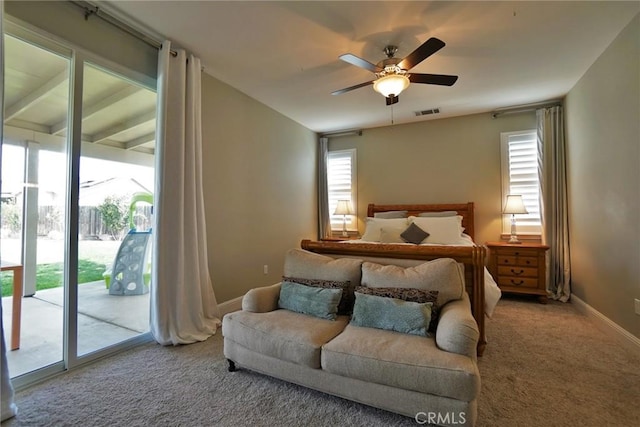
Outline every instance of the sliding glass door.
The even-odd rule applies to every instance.
[[[16,26],[11,24],[5,38],[5,96],[4,139],[2,145],[2,234],[0,238],[2,266],[3,318],[7,343],[11,342],[11,332],[19,329],[19,345],[7,353],[10,373],[18,387],[64,369],[70,368],[124,347],[148,339],[150,267],[152,231],[155,125],[155,83],[123,68]],[[15,265],[21,267],[23,291],[14,286]]]
[[[6,341],[11,343],[7,355],[10,373],[14,377],[56,365],[58,370],[62,368],[64,335],[64,289],[65,239],[68,221],[65,209],[67,182],[66,154],[70,145],[66,137],[51,134],[48,127],[53,123],[67,123],[69,107],[69,89],[72,55],[71,50],[29,34],[19,33],[13,35],[4,35],[5,74],[4,135],[2,143],[2,201],[0,214],[2,218],[1,255],[3,268],[2,279],[2,299]],[[22,283],[16,283],[15,271],[4,270],[7,265],[14,265],[22,271]]]
[[[153,145],[155,138],[155,92],[107,69],[92,63],[84,63],[82,135],[78,221],[78,356],[83,355],[137,336],[149,331],[149,299],[151,242],[151,218],[154,180]]]

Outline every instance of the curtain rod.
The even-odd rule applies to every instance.
[[[361,136],[363,131],[360,129],[355,129],[353,130],[347,130],[331,132],[323,133],[318,136],[322,137],[331,137],[352,136]]]
[[[494,119],[500,116],[508,114],[514,114],[523,112],[534,111],[540,108],[546,108],[563,104],[562,103],[562,99],[553,100],[536,103],[522,105],[502,108],[493,111],[491,114]]]
[[[162,42],[161,42],[126,23],[101,9],[97,6],[85,1],[69,1],[74,5],[83,9],[85,20],[88,20],[90,16],[95,16],[99,18],[126,33],[157,49],[162,48]],[[170,52],[172,56],[176,56],[178,52],[171,50]]]

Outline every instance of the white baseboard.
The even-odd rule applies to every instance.
[[[595,320],[598,325],[607,332],[611,333],[615,337],[623,344],[628,346],[634,351],[640,351],[640,339],[623,328],[585,302],[573,294],[571,296],[571,301],[580,312]]]
[[[225,314],[240,310],[241,310],[242,306],[242,296],[229,300],[217,305],[220,311],[220,315],[222,318]]]

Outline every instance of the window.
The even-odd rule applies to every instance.
[[[538,174],[538,160],[537,135],[535,130],[501,133],[502,195],[502,206],[504,207],[507,194],[522,195],[528,214],[516,215],[517,230],[519,234],[541,234],[540,186]],[[504,234],[510,234],[510,215],[503,215],[503,224],[502,229]]]
[[[342,229],[344,220],[343,215],[334,215],[335,210],[339,200],[350,200],[354,210],[354,214],[350,216],[346,216],[346,225],[348,230],[357,231],[357,225],[356,170],[356,149],[347,149],[349,150],[332,151],[328,152],[327,161],[327,172],[328,194],[329,212],[331,220],[331,229],[337,231]]]

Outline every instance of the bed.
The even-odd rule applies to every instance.
[[[312,252],[334,256],[356,257],[369,259],[373,262],[378,260],[383,264],[385,259],[391,259],[396,263],[400,260],[404,260],[406,266],[438,258],[452,258],[464,265],[466,285],[471,301],[473,314],[479,327],[480,335],[478,346],[478,355],[482,355],[486,345],[485,328],[485,315],[490,317],[500,297],[500,290],[486,268],[487,250],[485,246],[474,243],[474,205],[472,201],[464,204],[404,204],[382,205],[369,204],[367,212],[367,228],[361,239],[340,241],[320,241],[302,240],[301,248]],[[394,221],[380,221],[380,219],[398,219],[398,225],[403,214],[407,217],[418,217],[423,216],[436,218],[456,216],[461,223],[463,233],[458,232],[459,239],[453,240],[441,239],[448,244],[428,243],[428,237],[423,244],[401,243],[392,238],[385,238],[385,229],[381,228],[380,234],[373,237],[370,232],[379,223],[394,223]],[[432,221],[436,223],[440,220],[413,220],[417,222],[422,221]],[[380,218],[386,214],[387,218]]]

